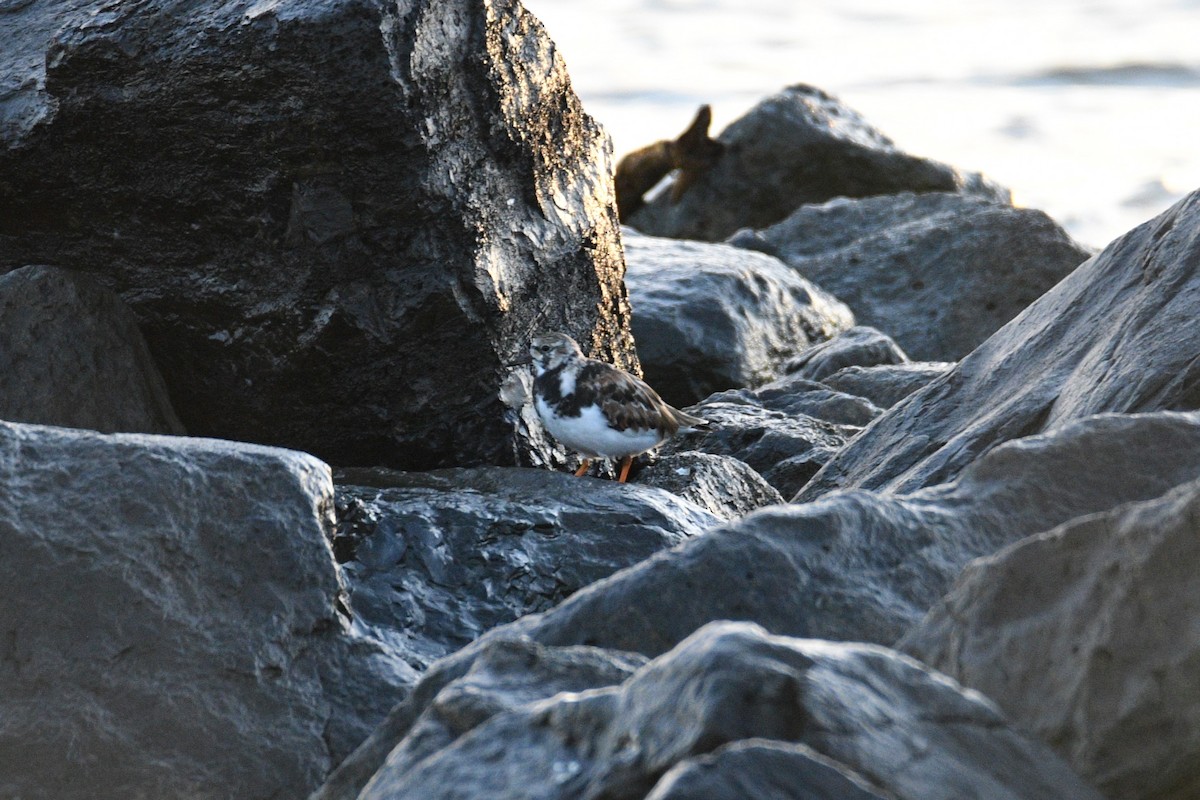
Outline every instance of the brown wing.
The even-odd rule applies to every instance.
[[[612,424],[618,429],[658,430],[665,436],[671,436],[684,424],[703,424],[704,421],[673,408],[669,405],[646,383],[632,375],[602,362],[591,361],[580,374],[580,383],[586,378],[593,387],[596,395],[595,401]]]

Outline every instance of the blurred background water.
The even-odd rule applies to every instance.
[[[1200,184],[1200,0],[824,0],[527,0],[526,7],[542,20],[563,56],[583,105],[612,135],[616,155],[681,132],[701,103],[713,104],[715,134],[764,97],[791,83],[810,83],[839,97],[908,152],[986,174],[1013,190],[1016,204],[1045,210],[1084,244],[1100,246],[1156,214]]]

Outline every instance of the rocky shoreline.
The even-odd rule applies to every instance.
[[[275,4],[35,2],[0,7],[0,243],[0,545],[6,581],[0,611],[0,796],[26,798],[167,797],[340,800],[396,798],[1081,798],[1188,800],[1198,791],[1194,610],[1200,450],[1200,191],[1094,254],[984,177],[902,152],[852,110],[813,86],[786,87],[719,134],[723,156],[675,198],[662,191],[619,226],[606,136],[581,107],[552,41],[516,0],[305,0]],[[574,458],[545,434],[528,404],[529,373],[511,365],[535,331],[566,329],[591,352],[642,374],[670,401],[713,421],[638,461],[629,484],[565,475]]]

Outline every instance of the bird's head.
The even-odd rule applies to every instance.
[[[539,375],[546,371],[553,369],[567,361],[584,357],[577,343],[569,336],[560,332],[553,332],[536,336],[531,340],[529,352],[536,371]]]

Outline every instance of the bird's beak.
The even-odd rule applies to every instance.
[[[507,362],[505,366],[510,368],[532,364],[532,357],[527,354],[515,360]]]

